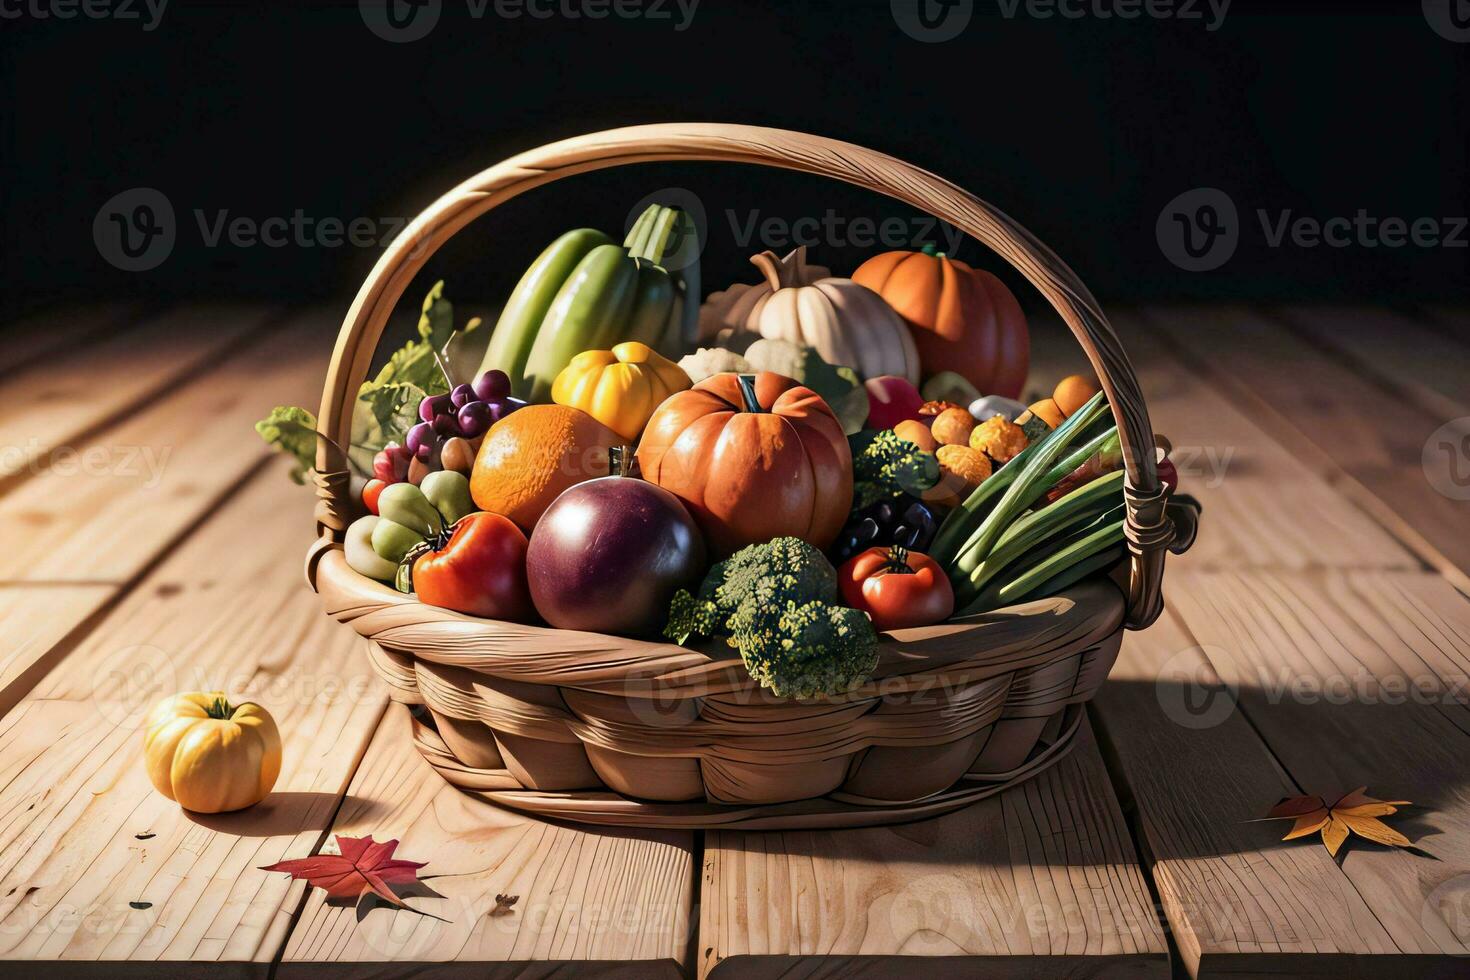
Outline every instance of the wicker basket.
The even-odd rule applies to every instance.
[[[735,653],[721,643],[692,647],[484,620],[420,603],[349,570],[339,541],[359,509],[349,492],[346,462],[324,441],[318,455],[318,539],[308,555],[307,575],[331,615],[366,637],[373,663],[396,699],[416,706],[415,741],[422,754],[451,782],[511,808],[576,821],[640,826],[765,828],[870,825],[939,814],[996,792],[1052,764],[1069,746],[1083,710],[1113,664],[1124,627],[1143,628],[1160,615],[1164,551],[1187,546],[1194,524],[1177,532],[1155,471],[1152,429],[1131,365],[1096,302],[1067,266],[1010,218],[952,184],[897,159],[842,142],[772,129],[712,124],[670,124],[619,129],[555,143],[506,160],[453,189],[421,214],[379,260],[347,314],[327,377],[320,417],[322,430],[346,445],[355,395],[394,304],[430,255],[470,221],[522,192],[573,174],[644,161],[700,160],[759,164],[825,175],[889,195],[952,224],[997,252],[1041,291],[1071,328],[1097,372],[1115,413],[1125,454],[1128,558],[1113,577],[1087,581],[1059,596],[941,625],[883,635],[879,667],[870,683],[841,697],[801,702],[774,698],[751,681]]]

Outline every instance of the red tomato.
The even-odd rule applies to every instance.
[[[378,498],[389,483],[376,478],[366,481],[362,491],[362,502],[369,512],[374,515],[379,515]]]
[[[954,595],[950,582],[939,564],[926,555],[896,546],[892,548],[874,547],[863,551],[846,562],[839,571],[839,587],[845,603],[868,614],[878,630],[883,631],[928,625],[944,621],[953,613]]]
[[[1179,482],[1179,477],[1174,463],[1166,457],[1156,467],[1160,482],[1172,491],[1177,490]]]
[[[523,532],[506,517],[491,512],[477,512],[460,519],[441,548],[416,558],[412,572],[414,590],[422,602],[482,617],[522,622],[533,621],[534,615],[526,574],[527,539]]]

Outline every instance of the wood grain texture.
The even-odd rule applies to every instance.
[[[1201,383],[1216,386],[1266,427],[1278,441],[1461,589],[1470,592],[1470,501],[1452,499],[1431,486],[1422,463],[1425,442],[1446,419],[1433,416],[1408,399],[1394,394],[1273,321],[1242,307],[1152,311],[1146,322],[1191,357]],[[1276,499],[1290,499],[1285,489]]]
[[[32,363],[4,379],[0,393],[0,484],[55,466],[76,465],[75,447],[105,425],[208,365],[268,320],[259,309],[227,307],[191,307],[172,311],[132,329],[80,343],[42,363]]]
[[[7,562],[0,576],[0,714],[12,707],[71,647],[62,638],[79,629],[118,595],[122,587],[150,568],[271,452],[250,433],[251,424],[276,404],[301,403],[309,398],[325,361],[332,323],[321,315],[304,315],[266,332],[261,341],[164,394],[105,432],[78,440],[76,466],[52,466],[0,495],[0,526],[6,527]]]
[[[330,976],[401,976],[390,964],[433,963],[414,967],[414,976],[516,977],[555,972],[578,976],[680,977],[686,956],[694,879],[693,834],[674,831],[591,831],[552,825],[498,808],[446,784],[412,747],[408,708],[392,705],[354,778],[332,833],[401,839],[398,856],[429,863],[420,873],[427,887],[410,887],[402,894],[423,916],[374,903],[366,912],[351,903],[329,903],[314,889],[292,931],[277,976],[321,977],[324,963]],[[519,895],[512,914],[491,916],[497,894]]]
[[[1470,413],[1470,348],[1425,321],[1403,313],[1380,308],[1352,306],[1290,306],[1272,311],[1295,331],[1328,351],[1339,353],[1354,370],[1375,380],[1424,409],[1432,416],[1444,421]]]
[[[1280,844],[1285,824],[1251,823],[1281,798],[1302,793],[1237,707],[1232,692],[1213,672],[1208,653],[1182,626],[1175,610],[1193,577],[1172,578],[1167,597],[1171,610],[1147,632],[1127,636],[1118,663],[1092,708],[1130,812],[1184,968],[1192,977],[1300,975],[1323,957],[1398,953],[1399,949],[1353,885],[1319,844]],[[1380,956],[1361,976],[1395,975],[1402,963]]]
[[[251,482],[195,536],[138,586],[0,723],[0,960],[60,960],[63,975],[117,976],[123,962],[188,961],[191,976],[213,970],[262,975],[283,943],[290,916],[305,886],[255,868],[313,848],[325,830],[386,702],[356,641],[322,617],[316,600],[300,584],[298,559],[302,534],[310,527],[308,495],[285,479],[285,466],[276,464]],[[272,796],[242,814],[188,815],[152,789],[141,765],[141,720],[148,707],[166,692],[215,688],[255,698],[274,713],[285,741],[285,764]]]
[[[1169,975],[1165,944],[1126,829],[1089,730],[1084,727],[1073,754],[1030,781],[957,813],[918,823],[856,831],[708,832],[704,857],[698,947],[700,976],[1012,976]]]
[[[251,430],[275,405],[308,403],[327,361],[334,323],[325,313],[299,315],[261,332],[247,346],[193,377],[168,388],[104,432],[82,434],[74,441],[75,465],[53,465],[0,497],[0,525],[9,529],[6,542],[9,561],[0,572],[0,581],[121,583],[134,577],[272,452]],[[72,370],[64,360],[56,370]]]
[[[0,716],[10,710],[66,650],[59,648],[63,640],[117,594],[118,586],[97,583],[80,585],[36,586],[13,586],[0,588]]]
[[[1162,344],[1156,330],[1136,316],[1114,311],[1112,318],[1130,350],[1159,432],[1174,444],[1173,458],[1181,474],[1182,490],[1197,497],[1206,508],[1201,534],[1187,555],[1174,560],[1190,568],[1419,568],[1422,564],[1395,536],[1343,495],[1328,480],[1278,441],[1279,427],[1247,403],[1216,386]],[[1034,377],[1046,384],[1081,369],[1074,344],[1054,321],[1042,320],[1033,324]],[[1230,323],[1180,317],[1181,330],[1225,330]]]
[[[0,325],[0,376],[17,368],[44,359],[53,365],[82,344],[129,329],[140,310],[137,303],[113,302],[43,311]]]
[[[1354,843],[1341,869],[1402,953],[1422,957],[1424,969],[1459,976],[1470,950],[1470,924],[1462,910],[1470,894],[1470,722],[1466,679],[1470,674],[1470,602],[1431,573],[1358,571],[1287,574],[1246,571],[1183,574],[1172,605],[1203,650],[1220,680],[1235,691],[1239,705],[1291,778],[1306,791],[1326,796],[1364,785],[1381,798],[1413,800],[1415,804],[1391,821],[1433,857]]]

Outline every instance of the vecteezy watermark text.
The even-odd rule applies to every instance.
[[[701,0],[465,0],[466,11],[471,19],[478,21],[489,15],[510,21],[526,18],[537,20],[572,20],[637,19],[671,23],[675,33],[689,29]],[[377,36],[392,43],[406,43],[421,40],[436,27],[443,9],[443,0],[359,0],[359,8],[364,24]]]
[[[310,216],[298,207],[291,214],[259,217],[232,214],[228,208],[192,210],[192,214],[203,247],[282,248],[382,248],[397,240],[409,222],[403,217],[366,217]],[[132,188],[109,199],[99,210],[93,221],[94,241],[101,257],[119,270],[138,272],[155,268],[169,257],[177,241],[179,230],[171,200],[154,188]],[[414,249],[427,245],[427,238],[413,243]]]
[[[1004,19],[1011,20],[1022,17],[1038,20],[1168,20],[1203,23],[1207,32],[1217,31],[1224,23],[1232,0],[994,0],[996,9]],[[895,22],[904,33],[915,40],[927,43],[939,43],[957,38],[970,24],[976,5],[974,0],[890,0],[890,9]]]
[[[0,20],[32,19],[37,20],[68,20],[79,18],[97,20],[138,21],[144,32],[151,32],[159,26],[170,0],[0,0]]]
[[[758,209],[749,210],[743,217],[734,209],[726,209],[726,215],[734,241],[743,250],[755,243],[765,248],[780,249],[802,246],[909,248],[925,243],[942,241],[947,254],[954,255],[959,249],[965,235],[957,228],[931,216],[875,218],[865,216],[847,217],[829,209],[820,216],[809,215],[792,219],[774,215],[765,215]]]
[[[1470,219],[1464,216],[1379,216],[1359,207],[1352,215],[1327,216],[1301,215],[1291,208],[1277,209],[1256,208],[1254,214],[1262,242],[1269,248],[1425,248],[1470,248]],[[1173,198],[1161,211],[1156,222],[1156,238],[1161,251],[1171,263],[1187,271],[1209,271],[1224,265],[1233,255],[1250,223],[1240,220],[1235,203],[1222,189],[1205,187],[1192,189]]]

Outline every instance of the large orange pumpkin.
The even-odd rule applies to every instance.
[[[643,477],[680,497],[698,522],[715,557],[724,558],[743,546],[788,535],[802,538],[820,548],[828,547],[841,529],[853,500],[851,453],[841,425],[827,404],[814,392],[781,375],[765,372],[755,375],[718,374],[666,399],[650,419],[636,453]]]
[[[879,293],[909,325],[926,375],[949,369],[958,372],[983,393],[1019,398],[1029,367],[1029,336],[1025,316],[1013,293],[993,274],[948,257],[927,244],[921,252],[893,251],[871,257],[856,270],[851,279]]]

